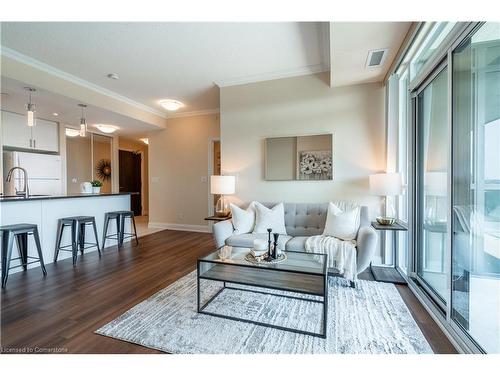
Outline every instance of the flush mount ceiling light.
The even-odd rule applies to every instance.
[[[76,129],[68,128],[66,128],[65,131],[65,135],[69,137],[75,137],[80,135],[80,131]]]
[[[107,77],[110,79],[117,80],[119,79],[119,75],[115,73],[109,73],[111,74],[107,74]]]
[[[56,117],[60,115],[59,114],[55,112],[51,114]]]
[[[84,115],[84,111],[87,106],[88,105],[82,104],[78,104],[79,107],[81,107],[81,112],[82,112],[80,120],[80,129],[79,134],[81,137],[85,137],[86,136],[87,128],[87,124],[86,119]]]
[[[144,144],[149,145],[149,139],[147,138],[142,138],[140,139]]]
[[[95,124],[97,125],[93,125],[102,132],[105,133],[109,134],[114,132],[119,128],[113,125],[103,124]]]
[[[182,107],[183,105],[183,103],[177,100],[169,99],[164,99],[166,100],[161,100],[159,103],[162,107],[170,111],[175,111]]]
[[[25,87],[25,90],[29,92],[29,100],[26,106],[27,120],[27,124],[30,128],[31,127],[35,126],[36,122],[35,114],[36,108],[36,107],[34,103],[32,103],[32,94],[37,91],[36,90],[35,88],[27,87]]]

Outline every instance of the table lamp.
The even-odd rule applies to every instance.
[[[392,225],[396,219],[396,213],[393,204],[387,201],[387,197],[401,195],[403,188],[402,177],[400,173],[381,173],[377,174],[369,175],[370,192],[375,195],[384,197],[385,201],[383,213],[383,217],[377,217],[377,223],[384,225]]]
[[[227,176],[215,175],[211,177],[210,183],[211,187],[211,194],[216,195],[220,195],[215,207],[215,216],[221,217],[225,217],[229,215],[230,211],[229,203],[225,195],[235,194],[235,176]]]

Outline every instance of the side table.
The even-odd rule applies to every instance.
[[[375,221],[370,224],[375,230],[384,231],[393,231],[393,265],[385,265],[375,266],[370,263],[370,268],[373,275],[376,281],[392,283],[397,284],[407,284],[406,280],[401,274],[397,268],[397,231],[407,231],[407,226],[403,223],[398,220],[394,224],[390,225],[382,225]]]

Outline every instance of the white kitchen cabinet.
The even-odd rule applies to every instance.
[[[36,126],[32,128],[32,148],[37,150],[46,151],[57,152],[59,151],[58,132],[58,124],[54,122],[38,119],[36,123]]]
[[[10,112],[2,111],[2,126],[3,146],[8,147],[26,149],[36,151],[59,152],[58,125],[56,122],[48,121],[40,119],[36,119],[36,126],[31,128],[26,125],[26,117],[22,115]]]
[[[31,129],[26,125],[25,117],[14,113],[2,111],[1,113],[3,145],[5,146],[19,148],[30,148],[31,133]]]

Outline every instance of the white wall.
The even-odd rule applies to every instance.
[[[328,87],[328,74],[318,74],[221,88],[221,148],[223,174],[237,174],[237,194],[231,198],[237,202],[247,202],[253,200],[299,202],[324,202],[340,199],[352,200],[370,206],[371,215],[375,217],[379,210],[380,199],[369,194],[368,175],[386,168],[384,105],[384,90],[381,84],[376,83],[334,88]],[[333,133],[333,181],[264,181],[264,138],[273,136],[306,135],[320,133]]]
[[[219,114],[209,114],[196,116],[175,118],[169,119],[165,130],[149,133],[149,140],[149,226],[161,228],[200,231],[205,232],[209,231],[208,223],[203,219],[208,215],[209,195],[208,173],[209,167],[209,141],[219,137]]]

